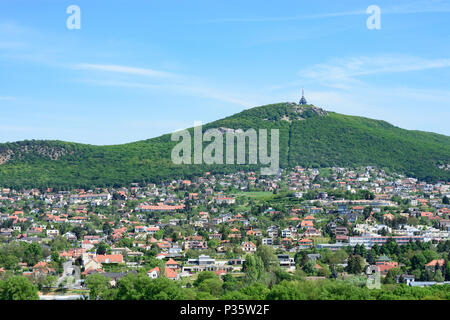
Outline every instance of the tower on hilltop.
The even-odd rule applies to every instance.
[[[302,88],[302,96],[299,102],[299,105],[306,105],[307,103],[307,101],[305,97],[304,96],[304,88]]]

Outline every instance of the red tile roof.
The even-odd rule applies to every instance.
[[[445,260],[444,259],[440,259],[438,260],[433,260],[425,265],[426,266],[431,266],[435,267],[437,263],[439,266],[443,266],[445,262]]]
[[[122,254],[116,254],[114,255],[97,255],[96,258],[97,262],[102,263],[121,263],[123,262],[123,258]]]

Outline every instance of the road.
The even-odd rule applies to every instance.
[[[69,260],[63,263],[63,271],[64,269],[62,276],[58,278],[56,285],[59,286],[61,282],[63,282],[66,278],[67,280],[66,289],[79,289],[81,288],[80,283],[80,268],[77,266],[73,265],[73,260]]]

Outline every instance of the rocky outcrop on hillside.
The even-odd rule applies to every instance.
[[[0,164],[3,164],[13,160],[23,159],[31,156],[35,156],[48,158],[51,160],[57,160],[61,157],[72,152],[63,147],[59,146],[44,145],[38,144],[30,144],[22,145],[16,144],[12,144],[9,146],[4,146],[0,151]]]

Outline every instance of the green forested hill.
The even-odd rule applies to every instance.
[[[404,130],[382,121],[328,112],[312,106],[301,106],[291,103],[281,103],[249,109],[224,119],[205,125],[203,129],[213,128],[254,129],[267,129],[276,128],[280,130],[280,167],[289,167],[297,165],[320,167],[374,165],[391,169],[428,181],[444,180],[450,182],[450,172],[438,168],[437,164],[450,163],[450,137],[426,132]],[[19,187],[51,187],[62,188],[127,185],[132,182],[156,181],[182,177],[190,177],[207,171],[216,172],[232,172],[246,167],[256,169],[256,166],[219,165],[174,165],[170,160],[171,150],[177,143],[170,141],[170,134],[155,138],[121,145],[97,146],[57,141],[28,141],[0,144],[0,186]]]

